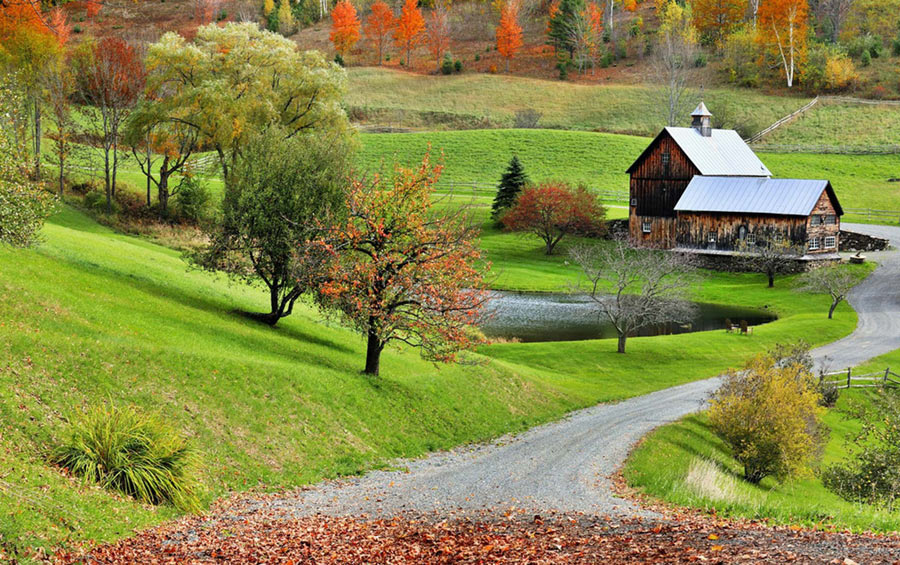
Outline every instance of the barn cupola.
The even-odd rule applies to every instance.
[[[711,137],[712,133],[711,124],[711,114],[703,102],[702,101],[692,113],[692,127],[696,129],[703,137]]]

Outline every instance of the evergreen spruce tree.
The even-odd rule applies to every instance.
[[[501,214],[512,206],[522,189],[529,181],[522,165],[517,156],[513,156],[509,163],[507,169],[502,176],[498,188],[492,207],[492,219],[497,220]]]
[[[548,43],[554,47],[558,52],[567,52],[570,60],[573,57],[575,45],[574,40],[575,36],[576,24],[581,17],[585,10],[585,0],[561,0],[559,9],[549,23],[548,39]]]

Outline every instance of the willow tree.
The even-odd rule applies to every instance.
[[[194,128],[198,134],[198,144],[215,149],[227,190],[232,184],[234,167],[248,139],[257,132],[274,125],[284,130],[286,138],[317,131],[347,130],[348,122],[341,105],[346,83],[345,71],[315,51],[301,51],[293,41],[249,23],[230,23],[222,27],[212,24],[199,28],[192,42],[175,33],[168,33],[149,48],[146,61],[148,72],[147,91],[166,93],[153,101],[155,108],[148,109],[170,121]]]

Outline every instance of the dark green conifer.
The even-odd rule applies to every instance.
[[[502,175],[492,207],[492,219],[497,220],[501,214],[512,206],[522,189],[529,181],[522,165],[517,156],[513,156],[509,163],[506,171]]]

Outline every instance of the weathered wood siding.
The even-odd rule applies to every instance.
[[[779,237],[798,245],[806,245],[808,218],[799,216],[753,215],[728,213],[680,212],[676,224],[676,246],[689,248],[732,251],[741,249],[740,240],[754,237],[758,245],[775,240]]]
[[[814,237],[818,238],[819,246],[819,250],[808,250],[809,253],[833,253],[838,251],[840,244],[840,217],[836,215],[835,208],[828,195],[827,191],[824,190],[807,221],[807,238],[808,240]],[[825,247],[825,237],[835,237],[835,246]],[[834,224],[827,223],[826,218],[830,216],[834,218]]]
[[[675,230],[676,218],[668,217],[644,216],[638,216],[632,213],[629,219],[629,234],[632,245],[639,247],[658,248],[667,249],[675,246]],[[643,232],[643,221],[649,221],[651,230],[648,234]]]
[[[652,144],[648,151],[632,170],[630,180],[630,198],[629,231],[633,245],[668,248],[674,245],[675,212],[674,208],[693,176],[699,174],[699,170],[690,162],[685,154],[668,134],[664,134]],[[642,225],[644,220],[651,221],[651,233],[643,233]]]

